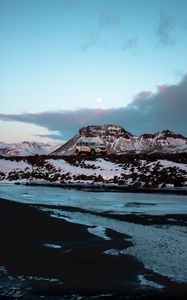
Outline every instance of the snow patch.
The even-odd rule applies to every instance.
[[[109,249],[105,251],[104,250],[104,254],[109,255],[118,256],[121,252],[121,250],[115,249]]]
[[[96,226],[92,228],[93,227],[91,227],[87,229],[89,233],[96,235],[103,238],[103,239],[107,240],[111,240],[106,234],[106,228],[104,228],[101,226]]]
[[[50,248],[59,249],[63,247],[61,245],[53,244],[42,244],[46,247]]]
[[[160,289],[164,288],[164,286],[155,282],[151,281],[152,280],[148,280],[143,276],[145,275],[138,275],[138,278],[139,280],[142,285],[150,286],[155,288]]]

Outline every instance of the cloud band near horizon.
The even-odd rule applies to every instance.
[[[165,85],[159,86],[156,93],[145,91],[140,92],[128,106],[114,109],[88,109],[88,108],[71,111],[52,111],[33,113],[11,114],[0,114],[0,120],[7,122],[15,121],[25,123],[34,124],[46,128],[51,131],[58,131],[60,136],[49,134],[48,137],[56,139],[58,138],[63,140],[71,138],[73,135],[77,134],[81,127],[89,125],[115,124],[125,128],[125,129],[133,134],[138,135],[145,133],[154,132],[165,129],[169,129],[182,134],[187,135],[186,115],[187,109],[187,76],[186,74],[177,85]]]

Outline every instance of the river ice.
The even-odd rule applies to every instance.
[[[187,197],[179,195],[146,194],[138,193],[104,192],[90,192],[72,189],[54,188],[42,186],[29,186],[9,184],[8,185],[0,184],[0,198],[7,199],[18,202],[32,204],[41,204],[63,206],[79,207],[90,211],[105,212],[107,211],[114,212],[118,214],[134,213],[139,214],[157,215],[176,214],[187,214]]]

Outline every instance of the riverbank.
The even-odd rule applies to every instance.
[[[60,183],[40,182],[27,182],[23,184],[29,186],[39,186],[54,187],[70,189],[75,189],[88,191],[95,192],[121,192],[134,193],[138,193],[165,194],[170,194],[187,195],[187,188],[167,188],[138,188],[130,186],[117,185],[111,184],[112,185],[106,184],[93,184],[95,183],[90,184],[84,183],[80,184],[74,183],[66,183],[64,184]],[[17,185],[21,185],[23,183],[16,182],[15,184]]]
[[[38,205],[29,205],[17,203],[6,200],[0,199],[0,242],[1,246],[0,257],[0,295],[2,299],[35,299],[53,300],[58,299],[106,299],[172,299],[175,297],[182,300],[187,294],[187,288],[186,284],[173,282],[166,277],[155,273],[149,270],[138,260],[134,256],[121,254],[120,251],[127,249],[133,245],[130,235],[120,233],[111,229],[107,229],[105,238],[94,233],[96,229],[95,226],[91,226],[72,223],[70,219],[59,217],[71,213],[81,213],[86,215],[89,212],[73,207]],[[124,220],[149,226],[149,216],[142,219],[136,215],[118,216],[98,214],[102,217],[110,218],[111,222],[115,217]],[[161,219],[156,218],[151,221],[157,225],[165,223],[168,226],[167,218],[162,217]],[[117,255],[105,255],[109,249],[115,249],[120,253]],[[54,213],[60,216],[54,217]],[[181,216],[178,222],[181,224]],[[185,216],[183,216],[185,222]]]

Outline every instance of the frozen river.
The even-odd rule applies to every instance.
[[[183,214],[187,213],[187,196],[179,195],[148,194],[137,193],[103,192],[90,192],[72,189],[54,188],[37,186],[39,187],[31,186],[11,185],[0,185],[0,198],[7,199],[18,202],[32,204],[42,204],[49,205],[68,206],[77,207],[92,211],[103,212],[109,211],[118,213],[119,214],[127,214],[131,213],[156,215],[175,214]]]

